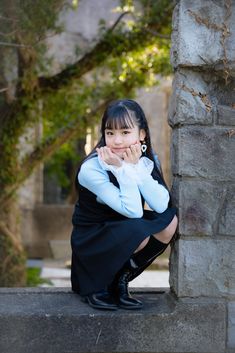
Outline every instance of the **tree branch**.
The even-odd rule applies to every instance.
[[[149,28],[143,28],[138,31],[132,32],[127,32],[126,34],[122,34],[115,38],[113,37],[115,44],[110,40],[110,36],[115,28],[113,25],[107,32],[103,38],[93,47],[91,51],[87,53],[80,59],[77,62],[63,70],[55,76],[51,77],[39,77],[38,81],[38,85],[41,90],[53,90],[58,89],[70,83],[72,79],[77,79],[81,78],[84,74],[90,71],[104,62],[108,55],[112,54],[116,56],[120,55],[124,51],[133,50],[133,42],[138,43],[138,45],[142,45],[147,42],[154,38],[155,34],[149,32],[147,36],[145,31]],[[120,21],[121,17],[116,21],[116,25]],[[123,17],[127,12],[121,15]]]
[[[155,29],[150,28],[150,26],[145,26],[144,28],[143,26],[143,31],[144,31],[153,35],[153,36],[161,38],[170,40],[171,38],[171,36],[163,34],[160,33],[160,32],[153,30]],[[138,21],[137,17],[133,14],[135,13],[130,13],[132,17],[135,21]]]
[[[162,34],[156,31],[149,29],[145,28],[144,31],[146,31],[146,32],[151,34],[155,36],[156,37],[157,37],[169,40],[171,39],[171,36]]]
[[[117,19],[113,25],[109,30],[111,32],[112,32],[124,16],[130,13],[130,11],[125,11],[127,12],[123,12]]]
[[[161,21],[154,23],[154,22],[141,25],[138,26],[138,18],[136,21],[136,27],[134,31],[128,31],[119,34],[114,31],[117,25],[126,14],[129,14],[136,19],[133,13],[127,11],[121,14],[112,27],[108,29],[102,39],[88,52],[76,62],[52,77],[38,77],[38,86],[41,91],[55,90],[67,85],[71,82],[71,79],[79,79],[85,74],[103,63],[109,55],[117,56],[121,55],[123,51],[127,52],[133,50],[133,47],[138,46],[140,47],[147,44],[152,40],[157,37],[166,39],[170,39],[170,36],[165,35],[158,32],[168,20],[170,8],[166,12],[166,16],[163,16]]]
[[[0,42],[0,46],[16,47],[27,48],[32,48],[32,46],[21,44],[6,42]]]

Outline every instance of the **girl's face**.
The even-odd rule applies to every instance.
[[[123,154],[126,150],[128,148],[132,145],[134,145],[143,141],[146,135],[145,130],[141,129],[135,124],[133,124],[133,127],[122,128],[118,129],[114,129],[106,128],[105,131],[105,138],[106,146],[110,148],[112,152],[122,158]]]

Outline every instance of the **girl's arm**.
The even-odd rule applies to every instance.
[[[116,177],[120,187],[120,189],[113,184],[109,179],[108,173],[102,169],[97,157],[94,157],[84,162],[80,170],[78,177],[79,183],[97,196],[97,200],[100,200],[107,205],[119,213],[129,218],[141,218],[143,214],[143,209],[142,205],[140,192],[136,181],[126,175],[125,170],[122,166],[116,169],[115,176]]]
[[[143,177],[141,181],[138,186],[139,186],[139,188],[140,192],[151,209],[159,213],[162,213],[167,209],[170,198],[168,190],[162,185],[157,182],[159,181],[152,179],[154,178],[150,175],[146,175],[148,176]]]
[[[139,188],[140,192],[148,205],[153,210],[159,213],[163,213],[167,209],[170,197],[168,191],[165,187],[158,183],[158,181],[153,179],[151,175],[152,170],[154,165],[152,161],[146,157],[142,157],[139,161],[137,165],[127,165],[126,168],[129,169],[129,174],[133,174]]]

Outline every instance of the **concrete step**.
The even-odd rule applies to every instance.
[[[208,300],[197,298],[186,300],[178,300],[165,289],[154,290],[150,289],[145,290],[141,289],[135,290],[135,296],[144,302],[144,308],[136,311],[120,309],[114,312],[97,310],[82,302],[80,296],[71,292],[70,288],[36,288],[18,289],[12,288],[6,289],[0,288],[0,353],[75,353],[100,352],[105,353],[126,352],[133,353],[138,352],[147,353],[151,352],[160,353],[164,352],[173,353],[220,353],[225,352],[226,322],[226,303],[222,303],[212,299]]]

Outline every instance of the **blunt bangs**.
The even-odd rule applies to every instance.
[[[128,110],[125,106],[119,105],[120,106],[112,107],[108,113],[108,115],[105,126],[105,129],[112,129],[110,130],[117,129],[129,129],[134,127],[136,119],[135,114],[133,111]]]

